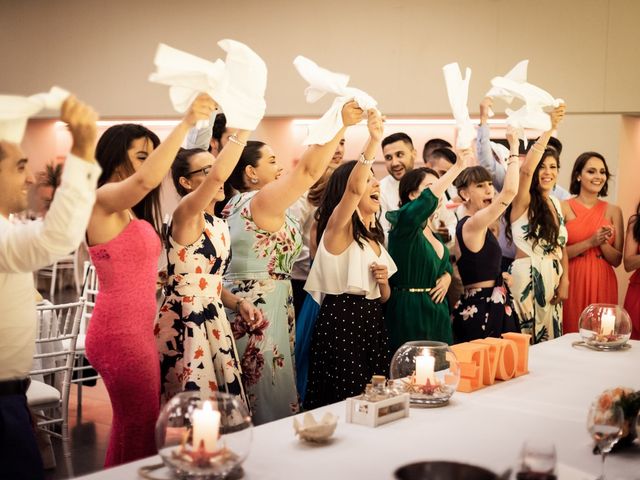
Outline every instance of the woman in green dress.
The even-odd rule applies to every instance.
[[[452,268],[449,259],[449,251],[430,229],[428,220],[437,209],[439,200],[446,190],[465,167],[471,154],[471,150],[461,150],[455,163],[440,179],[436,172],[428,168],[420,168],[410,171],[401,179],[399,187],[401,209],[385,214],[392,226],[389,235],[388,250],[399,270],[390,280],[391,296],[387,304],[385,319],[389,334],[391,352],[395,351],[405,342],[419,340],[431,340],[452,343],[453,339],[446,294],[451,281]]]

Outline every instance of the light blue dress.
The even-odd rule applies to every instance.
[[[297,413],[299,408],[295,379],[294,347],[295,343],[295,316],[290,275],[293,264],[301,249],[302,239],[296,219],[287,213],[282,229],[272,233],[259,229],[253,221],[250,204],[257,191],[241,193],[233,197],[224,209],[223,216],[227,217],[232,241],[232,258],[225,276],[225,287],[236,295],[247,299],[263,312],[264,319],[259,325],[248,326],[238,315],[229,314],[241,361],[242,378],[253,413],[253,423],[258,425]]]

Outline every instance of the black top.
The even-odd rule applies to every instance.
[[[502,254],[500,246],[495,236],[490,229],[487,229],[484,244],[478,252],[473,252],[468,249],[464,243],[462,232],[463,226],[470,217],[467,216],[458,222],[456,229],[456,237],[460,249],[461,255],[457,262],[457,264],[463,285],[468,285],[485,281],[493,280],[497,280],[501,273],[501,262]]]

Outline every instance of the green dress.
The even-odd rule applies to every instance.
[[[447,301],[435,305],[428,292],[413,292],[408,289],[422,289],[434,287],[436,280],[446,272],[452,273],[448,249],[443,245],[444,251],[442,259],[438,257],[433,247],[424,235],[423,231],[429,218],[438,206],[438,200],[429,189],[425,189],[416,199],[404,205],[398,210],[386,213],[386,217],[392,225],[389,235],[388,250],[398,268],[397,274],[390,278],[391,296],[386,305],[385,319],[390,339],[390,348],[393,353],[403,344],[408,341],[425,340],[441,341],[449,344],[453,342],[452,330]]]

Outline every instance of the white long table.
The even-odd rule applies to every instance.
[[[523,442],[529,438],[546,438],[555,442],[559,463],[593,475],[580,475],[572,478],[594,478],[600,471],[600,457],[592,454],[592,441],[586,429],[587,411],[593,399],[605,389],[623,385],[640,390],[640,341],[632,341],[632,349],[616,352],[599,352],[571,347],[571,343],[580,338],[576,333],[532,347],[530,351],[529,374],[468,394],[456,392],[448,406],[435,409],[411,409],[410,417],[375,428],[345,423],[345,403],[341,402],[318,410],[315,415],[328,409],[340,417],[334,440],[323,447],[300,442],[293,434],[292,419],[288,418],[255,428],[251,451],[244,465],[245,479],[392,479],[395,468],[415,461],[444,459],[476,464],[500,472],[515,465]],[[607,478],[640,479],[640,448],[636,448],[607,457]],[[161,462],[160,457],[156,456],[87,476],[83,479],[138,479],[138,467]],[[154,474],[171,478],[165,468]]]

